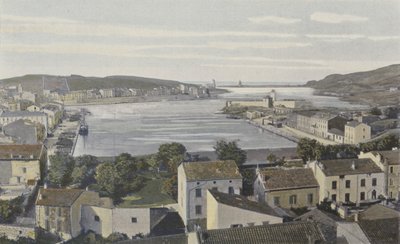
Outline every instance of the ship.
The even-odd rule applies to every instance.
[[[82,108],[81,113],[81,119],[79,127],[79,135],[86,136],[88,135],[89,131],[89,125],[86,123],[85,118],[85,113]]]

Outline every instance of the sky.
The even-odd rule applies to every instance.
[[[75,74],[90,76],[129,75],[189,81],[221,81],[292,82],[296,83],[322,79],[327,75],[335,73],[347,73],[369,70],[400,62],[400,0],[240,0],[146,0],[106,0],[36,0],[25,1],[15,0],[0,0],[0,78],[34,74],[70,75]]]

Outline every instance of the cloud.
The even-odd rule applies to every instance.
[[[248,18],[249,21],[256,24],[269,24],[273,23],[278,24],[294,24],[302,21],[300,20],[302,19],[292,18],[288,18],[276,16],[258,16],[256,17],[252,17]]]
[[[311,43],[293,42],[212,42],[208,44],[210,45],[208,46],[221,49],[235,49],[244,48],[265,49],[278,49],[291,48],[295,48],[308,47],[313,45]]]
[[[349,22],[357,23],[358,22],[364,22],[369,20],[367,19],[369,18],[360,16],[352,15],[339,14],[326,12],[314,12],[314,13],[310,15],[310,19],[313,21],[331,24],[337,24]]]
[[[282,33],[255,31],[192,31],[188,31],[169,29],[148,28],[135,26],[123,25],[113,25],[93,23],[78,22],[50,17],[42,18],[36,17],[16,16],[8,15],[4,18],[0,14],[0,19],[2,23],[0,26],[0,33],[4,34],[27,33],[47,33],[66,36],[111,36],[157,38],[173,38],[196,37],[260,37],[283,38],[293,38],[297,35],[290,33]]]

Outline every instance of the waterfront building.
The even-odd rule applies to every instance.
[[[319,198],[319,185],[312,172],[311,169],[299,168],[272,168],[270,169],[257,169],[257,176],[254,183],[254,192],[255,198],[259,201],[274,207],[291,208],[312,207],[317,205]]]
[[[358,122],[359,121],[350,121],[352,122],[348,122],[345,126],[344,135],[344,143],[347,144],[358,144],[362,142],[364,142],[370,139],[371,139],[371,127],[366,124]]]
[[[231,194],[240,194],[242,186],[242,177],[236,164],[234,161],[209,161],[207,162],[184,162],[179,165],[178,170],[178,196],[179,212],[185,224],[189,230],[193,230],[196,224],[205,228],[206,224],[207,208],[207,190],[212,189]]]
[[[312,171],[320,187],[319,190],[319,201],[328,200],[337,203],[356,203],[356,204],[372,202],[376,201],[380,195],[384,196],[384,188],[385,184],[383,171],[370,159],[337,159],[335,160],[329,160],[315,161],[308,164],[308,166]]]
[[[20,111],[5,111],[1,113],[0,118],[0,124],[3,126],[13,122],[21,119],[30,121],[42,124],[45,128],[46,132],[48,128],[47,116],[45,113],[41,112]]]
[[[388,198],[398,200],[400,199],[400,150],[396,149],[397,150],[385,151],[374,151],[365,153],[361,152],[358,158],[368,158],[372,160],[384,173],[385,179],[385,196]]]

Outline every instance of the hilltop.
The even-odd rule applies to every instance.
[[[4,79],[0,80],[0,83],[6,86],[11,86],[21,84],[25,90],[36,92],[42,91],[44,82],[45,89],[54,90],[52,89],[69,90],[73,91],[76,90],[83,90],[111,88],[124,88],[145,89],[147,90],[162,86],[169,87],[175,87],[182,83],[177,81],[131,76],[118,76],[96,77],[87,77],[78,75],[64,76],[45,75],[37,74],[31,74],[23,76]]]
[[[316,89],[316,94],[340,96],[345,100],[357,103],[362,103],[372,105],[398,105],[400,92],[399,91],[389,92],[390,87],[399,87],[400,81],[400,64],[394,64],[392,65],[369,71],[346,74],[334,74],[326,76],[324,79],[317,81],[309,81],[305,86]]]

